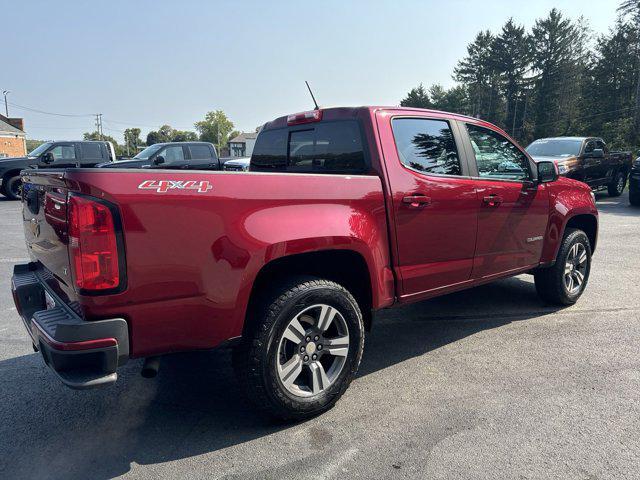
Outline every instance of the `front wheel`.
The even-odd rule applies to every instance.
[[[581,230],[568,228],[561,245],[554,266],[537,271],[534,275],[536,289],[540,297],[548,303],[556,305],[573,305],[583,293],[589,279],[591,264],[591,247],[587,235]]]
[[[253,326],[241,345],[234,352],[234,366],[248,396],[258,407],[279,418],[290,420],[300,420],[314,416],[331,408],[342,395],[354,377],[360,364],[364,343],[364,333],[362,315],[354,298],[344,287],[332,281],[307,277],[276,287],[254,310]]]
[[[621,195],[624,191],[626,184],[627,177],[623,171],[619,171],[615,176],[612,182],[608,186],[608,192],[609,196],[613,197],[617,197]]]
[[[22,184],[21,179],[19,175],[12,177],[8,178],[4,184],[3,182],[3,192],[8,198],[16,200],[20,199],[21,193]]]

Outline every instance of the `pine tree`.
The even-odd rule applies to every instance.
[[[537,75],[535,87],[535,108],[534,112],[535,134],[537,138],[558,134],[565,135],[571,133],[579,114],[581,91],[585,69],[585,30],[576,26],[570,19],[565,19],[559,11],[553,8],[547,17],[536,21],[532,31],[533,53],[533,67]]]
[[[417,87],[412,89],[402,101],[401,99],[400,105],[404,107],[422,108],[427,109],[432,107],[432,104],[428,94],[422,83]]]
[[[522,125],[524,120],[526,88],[531,79],[526,76],[530,69],[531,55],[531,41],[523,26],[517,26],[510,18],[502,28],[501,32],[495,39],[492,46],[493,51],[491,57],[493,61],[494,69],[498,77],[500,92],[504,95],[506,112],[504,128],[514,136],[522,131]]]
[[[501,101],[497,85],[497,77],[494,69],[493,50],[494,37],[490,31],[485,31],[477,34],[476,38],[467,48],[467,56],[459,62],[454,71],[453,78],[465,86],[468,92],[472,115],[477,117],[486,119],[499,124],[501,108]]]

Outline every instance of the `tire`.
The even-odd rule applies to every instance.
[[[626,185],[627,177],[623,171],[619,171],[614,177],[614,178],[610,184],[608,184],[608,192],[609,196],[613,197],[617,197],[621,195],[624,191]]]
[[[21,199],[20,198],[21,179],[19,175],[18,176],[10,177],[3,183],[3,193],[7,198],[15,200]]]
[[[361,360],[364,344],[364,332],[362,314],[354,297],[342,286],[332,281],[310,277],[299,277],[272,289],[257,303],[248,321],[252,321],[252,326],[246,334],[242,344],[233,351],[233,362],[236,373],[247,396],[256,406],[270,415],[281,419],[298,421],[315,416],[331,408],[343,394],[355,376]]]
[[[640,191],[632,190],[630,190],[629,195],[629,200],[631,205],[634,206],[640,206]]]
[[[554,265],[548,268],[539,270],[534,274],[536,290],[539,296],[546,302],[553,305],[572,305],[579,299],[587,285],[591,266],[591,247],[588,237],[582,230],[567,228]],[[577,264],[572,258],[578,260],[582,257],[581,252],[585,254],[584,264]],[[581,283],[576,287],[579,277],[577,271],[582,277]],[[574,267],[567,273],[571,261]],[[573,283],[568,284],[568,275]],[[568,287],[573,284],[573,289]]]

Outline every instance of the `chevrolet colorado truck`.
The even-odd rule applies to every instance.
[[[606,144],[601,138],[591,137],[557,137],[540,139],[531,143],[526,149],[534,160],[554,161],[557,165],[561,175],[581,181],[587,184],[594,190],[607,190],[610,197],[618,197],[623,193],[632,165],[633,158],[631,152],[610,152]]]
[[[102,162],[112,162],[116,157],[112,143],[105,141],[57,141],[53,142],[46,142],[36,148],[25,157],[7,158],[0,159],[0,193],[8,198],[19,199],[21,186],[20,171],[27,168],[52,168],[91,167]]]
[[[476,286],[523,273],[533,273],[537,290],[544,301],[564,306],[576,302],[587,285],[598,233],[598,214],[591,189],[583,183],[558,176],[554,162],[535,162],[505,132],[484,121],[454,114],[410,108],[362,107],[321,109],[282,117],[267,123],[258,136],[248,172],[102,169],[35,170],[23,172],[23,223],[31,263],[16,265],[11,283],[15,304],[37,351],[66,385],[80,389],[115,383],[118,368],[131,358],[146,358],[144,372],[157,370],[158,355],[232,345],[234,366],[250,398],[262,409],[285,419],[302,419],[329,409],[345,391],[358,369],[364,349],[364,332],[371,327],[375,311]]]

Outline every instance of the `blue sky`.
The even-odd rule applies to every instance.
[[[496,32],[509,17],[529,27],[555,6],[574,19],[582,15],[595,33],[605,32],[615,22],[618,0],[532,0],[524,2],[516,0],[443,0],[250,2],[234,1],[153,1],[65,2],[0,0],[3,53],[0,65],[0,90],[12,90],[8,102],[45,111],[72,114],[103,113],[105,132],[121,139],[120,130],[136,125],[146,132],[164,123],[180,129],[190,129],[208,110],[223,109],[239,130],[249,130],[277,116],[312,107],[303,80],[309,80],[321,105],[397,104],[407,91],[418,83],[452,85],[451,72],[478,31],[486,28]],[[93,117],[62,117],[37,114],[9,105],[10,116],[24,116],[29,139],[72,139],[93,128]]]

